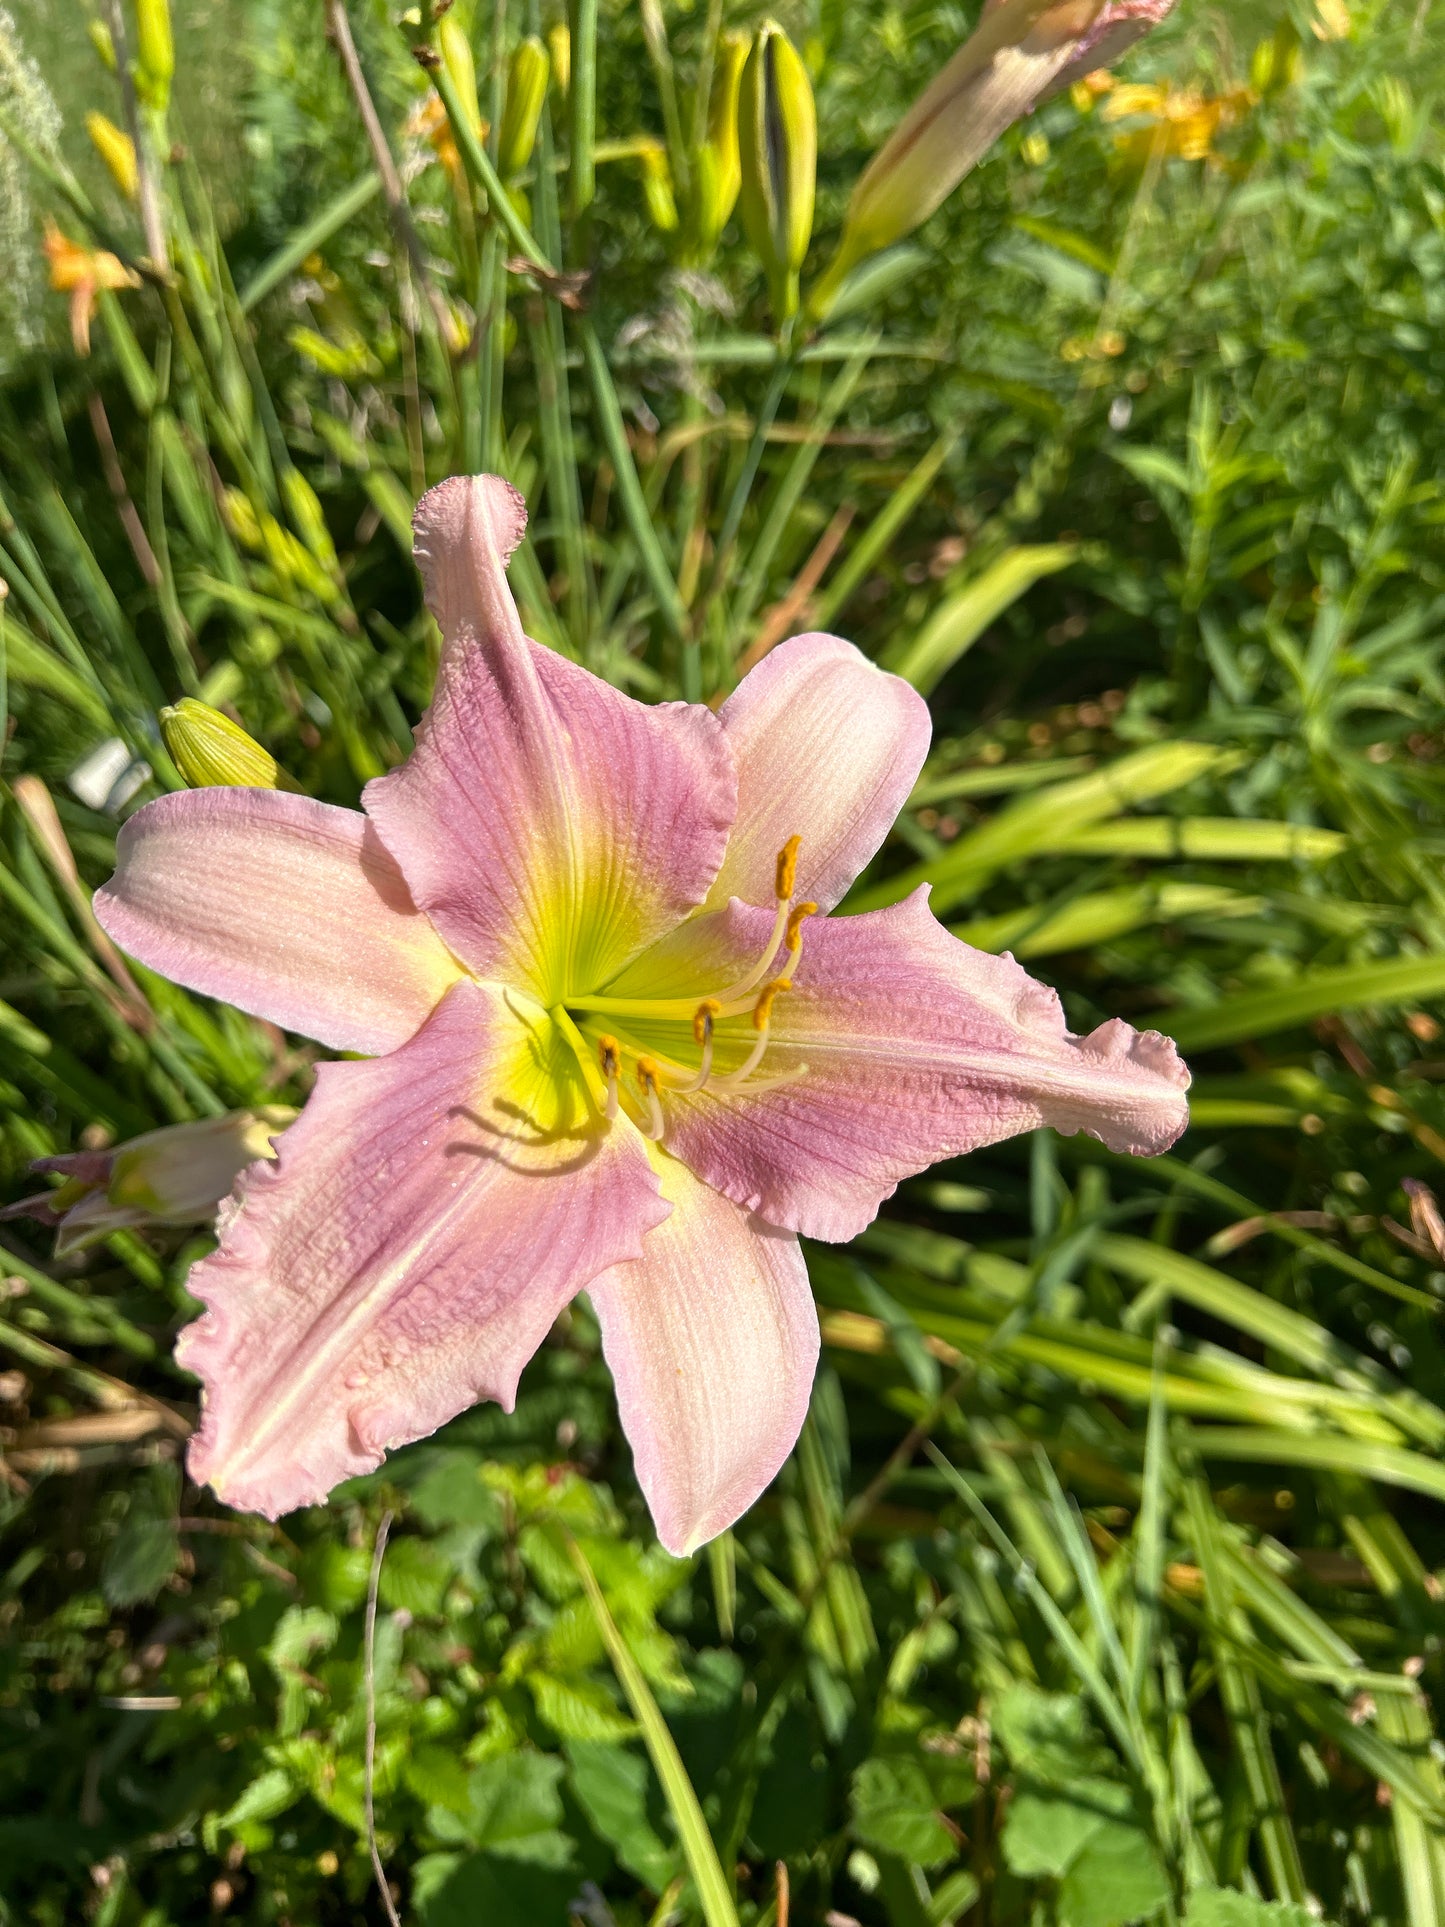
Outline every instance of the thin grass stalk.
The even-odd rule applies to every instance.
[[[738,1917],[729,1885],[698,1801],[674,1741],[636,1660],[612,1617],[598,1582],[580,1545],[568,1535],[567,1546],[610,1659],[644,1739],[687,1860],[707,1927],[738,1927]]]
[[[729,625],[735,637],[743,637],[766,583],[768,571],[805,491],[827,435],[852,396],[871,356],[871,341],[864,343],[836,376],[810,424],[812,435],[796,448],[780,480],[748,558],[729,611]]]

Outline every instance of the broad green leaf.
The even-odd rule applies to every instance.
[[[912,642],[889,646],[880,657],[880,665],[905,679],[926,696],[931,693],[947,671],[967,652],[993,621],[1043,577],[1066,568],[1078,557],[1077,547],[1067,544],[1019,546],[1007,551],[978,577],[951,593]]]
[[[929,1776],[917,1761],[884,1757],[865,1760],[853,1773],[850,1797],[853,1835],[862,1843],[928,1869],[951,1859],[956,1851],[953,1835],[939,1817]]]
[[[614,1745],[572,1741],[567,1747],[572,1787],[593,1829],[616,1850],[620,1863],[656,1892],[662,1892],[680,1868],[680,1854],[676,1846],[667,1844],[658,1833],[649,1812],[649,1794],[655,1787],[646,1762],[636,1751]]]
[[[1108,1820],[1088,1840],[1061,1882],[1058,1899],[1059,1927],[1122,1927],[1151,1915],[1170,1897],[1171,1883],[1153,1845],[1141,1828]]]
[[[1290,1903],[1266,1901],[1237,1891],[1214,1888],[1201,1888],[1191,1894],[1185,1918],[1186,1927],[1322,1927],[1322,1923],[1307,1908]]]
[[[435,1542],[409,1535],[393,1539],[389,1544],[380,1579],[379,1595],[383,1605],[392,1610],[404,1610],[416,1616],[431,1616],[439,1613],[453,1569],[451,1561]]]

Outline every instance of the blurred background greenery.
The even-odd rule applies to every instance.
[[[577,195],[577,115],[551,0],[457,6],[489,121],[522,34],[550,46],[552,86],[512,203],[565,279],[529,274],[465,167],[392,10],[357,0],[349,24],[407,199],[390,220],[353,95],[312,0],[177,5],[175,83],[137,101],[169,273],[85,118],[127,122],[125,95],[82,8],[15,0],[0,18],[0,716],[0,1185],[22,1198],[30,1160],[236,1107],[303,1101],[315,1050],[117,962],[88,916],[124,814],[177,781],[155,712],[186,693],[230,709],[309,792],[344,803],[407,750],[436,659],[408,555],[410,506],[427,481],[490,462],[525,490],[534,520],[513,576],[532,633],[641,696],[717,695],[785,633],[834,627],[931,696],[937,744],[910,808],[848,907],[888,903],[924,878],[950,926],[1057,983],[1076,1029],[1119,1014],[1173,1033],[1197,1072],[1192,1131],[1151,1164],[1040,1134],[907,1183],[855,1247],[809,1252],[827,1342],[812,1417],[777,1486],[723,1542],[688,1564],[661,1554],[639,1498],[584,1300],[530,1367],[513,1417],[483,1407],[279,1527],[227,1513],[182,1476],[195,1388],[168,1360],[201,1233],[130,1228],[61,1259],[38,1224],[0,1229],[0,1921],[379,1923],[364,1813],[366,1599],[379,1520],[394,1513],[374,1622],[376,1834],[401,1917],[437,1926],[688,1921],[1247,1926],[1445,1923],[1445,1760],[1433,1710],[1441,1667],[1444,1232],[1430,1193],[1445,1147],[1445,708],[1439,623],[1445,604],[1445,180],[1438,113],[1445,35],[1429,0],[1186,1],[1120,72],[1043,104],[813,338],[776,346],[761,271],[734,219],[713,262],[684,266],[692,96],[719,29],[757,26],[750,6],[601,4],[594,204]],[[974,22],[973,6],[815,0],[778,9],[813,76],[820,124],[816,275],[865,160]],[[564,1549],[570,1531],[597,1575],[594,1599]]]

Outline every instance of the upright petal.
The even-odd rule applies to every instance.
[[[776,855],[792,835],[801,835],[797,894],[831,909],[878,849],[916,782],[930,743],[931,723],[926,703],[907,683],[880,670],[847,641],[814,633],[785,641],[752,670],[718,712],[738,763],[738,811],[723,864],[708,896],[707,908],[722,909],[733,896],[758,905],[772,903]]]
[[[461,970],[426,918],[419,914],[397,866],[363,815],[293,794],[253,788],[211,788],[164,796],[136,813],[119,831],[116,874],[94,897],[95,915],[118,945],[153,971],[335,1048],[374,1053],[392,1050],[414,1034]]]
[[[1082,1039],[1068,1033],[1057,994],[1029,977],[1013,959],[976,951],[944,931],[928,910],[926,888],[891,908],[858,917],[817,919],[808,926],[792,990],[773,1004],[773,1042],[759,1078],[807,1067],[795,1080],[756,1093],[665,1095],[666,1146],[706,1182],[774,1225],[824,1240],[856,1236],[901,1179],[941,1160],[1048,1124],[1066,1135],[1085,1130],[1118,1151],[1151,1154],[1166,1150],[1186,1127],[1188,1074],[1170,1041],[1113,1019]],[[768,914],[736,904],[716,919],[695,920],[670,947],[669,974],[653,994],[687,995],[681,939],[691,941],[691,982],[703,988],[756,952],[768,925]],[[629,1033],[645,1047],[666,1051],[665,1040],[628,1020]]]
[[[304,1115],[277,1142],[277,1161],[246,1173],[215,1254],[192,1271],[190,1287],[209,1309],[181,1335],[176,1357],[206,1382],[205,1421],[191,1449],[190,1470],[231,1505],[273,1516],[321,1499],[342,1479],[375,1468],[386,1449],[427,1433],[480,1398],[512,1403],[519,1374],[563,1306],[606,1267],[640,1255],[643,1234],[667,1214],[642,1142],[627,1124],[601,1132],[593,1121],[567,1046],[544,1013],[508,992],[463,980],[411,1042],[384,1059],[322,1065]]]
[[[525,637],[505,579],[506,561],[524,532],[525,512],[520,496],[498,477],[446,481],[423,498],[416,515],[416,551],[431,607],[447,639],[436,695],[408,764],[369,785],[363,803],[404,871],[417,901],[463,960],[480,976],[527,984],[546,1003],[595,987],[702,901],[721,861],[737,798],[731,753],[717,719],[700,706],[644,706]]]
[[[640,1258],[613,1268],[589,1287],[637,1473],[664,1547],[684,1556],[732,1524],[771,1482],[796,1441],[807,1411],[819,1350],[820,1327],[797,1239],[762,1224],[695,1178],[676,1159],[656,1156],[663,1196],[673,1207],[667,1222],[647,1235]]]

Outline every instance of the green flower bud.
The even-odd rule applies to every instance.
[[[532,157],[550,78],[550,61],[546,47],[538,37],[530,36],[520,42],[513,55],[509,71],[505,108],[500,127],[497,162],[498,170],[504,180],[513,179],[526,168]]]
[[[797,313],[799,273],[811,238],[816,175],[816,113],[811,86],[803,62],[782,29],[772,21],[761,26],[742,74],[738,111],[741,209],[748,236],[767,273],[775,321],[781,326]]]
[[[565,97],[570,90],[571,74],[571,41],[570,30],[566,23],[558,22],[547,31],[547,43],[550,55],[552,75],[559,93]]]
[[[92,111],[85,116],[86,129],[96,149],[122,194],[129,200],[136,199],[138,179],[135,147],[129,136],[105,115]]]
[[[221,712],[196,699],[185,696],[176,705],[162,709],[158,718],[165,746],[181,775],[191,787],[229,786],[295,790],[299,787],[279,766],[264,748]]]
[[[107,71],[113,74],[118,71],[113,39],[109,29],[104,23],[98,20],[91,20],[87,27],[87,34],[98,57]]]
[[[455,13],[449,12],[442,18],[437,30],[438,47],[444,64],[474,132],[480,135],[483,125],[477,88],[474,59],[468,35]]]
[[[737,201],[741,179],[738,132],[738,106],[741,78],[748,55],[748,41],[744,34],[731,32],[720,37],[709,104],[706,140],[693,158],[693,250],[696,263],[705,263],[711,256]]]
[[[163,112],[168,104],[175,65],[172,29],[169,0],[136,0],[137,54],[135,69],[135,84],[140,97],[158,112]]]

